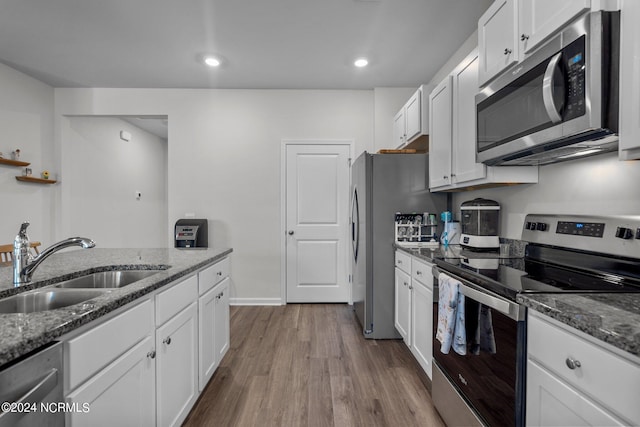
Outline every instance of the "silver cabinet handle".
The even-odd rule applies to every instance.
[[[403,286],[408,286],[408,283],[406,282],[402,283],[405,285]]]
[[[169,345],[171,344],[171,337],[168,337],[162,341],[164,344]]]
[[[504,50],[504,55],[508,55],[512,53],[512,49],[506,48]]]
[[[217,273],[218,276],[222,276],[222,271],[220,271],[218,272]]]
[[[399,260],[397,261],[399,265],[402,265],[402,260]]]
[[[147,353],[147,357],[151,359],[155,359],[156,355],[156,351],[154,350],[151,351]]]
[[[521,41],[525,41],[529,39],[529,35],[527,35],[523,33],[522,35],[521,33],[521,38],[520,36]]]
[[[423,274],[420,270],[418,270],[415,272],[417,273],[415,274],[419,276]]]
[[[412,285],[410,285],[408,286],[409,290],[412,290],[413,289]]]
[[[290,235],[294,235],[294,231],[293,230],[289,230],[288,233]]]
[[[570,357],[568,357],[565,362],[568,368],[572,370],[573,370],[576,368],[580,368],[581,366],[581,364],[579,360],[576,360]]]

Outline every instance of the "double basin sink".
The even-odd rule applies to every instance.
[[[116,288],[120,288],[129,285],[159,272],[165,268],[150,270],[120,270],[97,272],[61,282],[57,284],[0,299],[0,314],[15,313],[27,313],[47,311],[78,304],[95,298],[111,291]]]

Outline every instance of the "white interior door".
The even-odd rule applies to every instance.
[[[286,144],[286,175],[286,220],[286,302],[349,302],[349,288],[347,267],[348,255],[348,221],[350,173],[349,160],[350,146],[346,144]]]

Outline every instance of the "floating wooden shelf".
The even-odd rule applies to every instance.
[[[19,181],[35,183],[48,184],[54,184],[58,181],[55,180],[38,178],[27,176],[16,176],[16,179]]]
[[[21,161],[8,159],[2,158],[0,158],[0,164],[4,164],[6,165],[22,167],[22,166],[26,166],[30,165],[30,163]]]

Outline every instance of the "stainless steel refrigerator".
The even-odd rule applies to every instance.
[[[446,195],[428,192],[428,154],[370,154],[365,152],[356,159],[352,166],[351,221],[352,249],[352,286],[354,309],[366,338],[379,339],[401,338],[394,326],[394,227],[395,213],[420,213],[424,212],[439,213],[446,210],[447,200]]]

